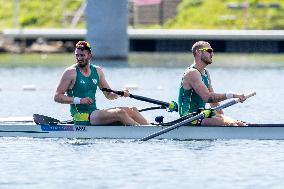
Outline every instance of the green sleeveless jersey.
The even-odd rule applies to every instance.
[[[194,89],[185,90],[182,85],[182,83],[181,83],[179,91],[178,103],[179,111],[180,116],[184,116],[190,113],[196,112],[201,108],[205,108],[205,104],[206,104],[202,99],[195,91]],[[202,74],[200,73],[203,82],[207,87],[208,89],[209,84],[209,80],[208,75],[206,70],[204,68],[204,74]],[[197,68],[193,66],[192,66],[188,69],[193,68],[197,70]]]
[[[91,74],[87,77],[84,76],[81,72],[77,66],[76,67],[76,80],[74,85],[72,89],[68,89],[67,92],[67,96],[74,97],[84,98],[88,97],[92,99],[93,99],[93,104],[89,105],[81,104],[70,104],[70,111],[73,118],[75,114],[82,113],[86,113],[90,114],[92,112],[97,109],[96,102],[96,91],[99,84],[99,76],[96,69],[94,65],[90,64]]]

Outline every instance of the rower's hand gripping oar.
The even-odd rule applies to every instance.
[[[188,124],[196,120],[206,118],[211,114],[211,112],[215,110],[216,111],[221,110],[238,103],[240,102],[240,99],[238,97],[237,99],[233,99],[229,101],[228,102],[214,108],[210,110],[211,109],[207,110],[209,109],[203,111],[197,115],[178,123],[168,127],[150,135],[139,140],[140,141],[146,141],[153,138],[163,134],[180,127]],[[246,99],[255,95],[256,95],[256,92],[254,92],[247,94],[245,97]]]
[[[130,94],[129,97],[134,99],[147,102],[155,104],[160,105],[163,107],[167,108],[170,112],[174,111],[178,111],[178,106],[176,102],[172,101],[168,103],[169,102],[165,102],[158,100],[152,99],[150,98],[137,95]],[[107,92],[111,92],[121,96],[125,95],[123,91],[117,91],[110,89],[106,88],[102,88],[101,90]]]

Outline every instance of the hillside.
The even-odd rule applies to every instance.
[[[17,8],[16,3],[14,3],[18,1],[12,0],[0,0],[0,29],[17,27],[24,28],[22,27],[29,28],[64,28],[69,27],[74,14],[84,0],[64,0],[60,1],[56,0],[49,0],[45,1],[41,0],[18,0],[19,4],[19,8]],[[85,23],[81,22],[78,27],[83,27]],[[17,15],[17,9],[19,10]]]
[[[179,28],[202,29],[284,29],[284,1],[266,0],[198,0],[183,0],[183,2],[179,4],[178,9],[179,13],[177,17],[167,22],[164,27],[167,28]]]
[[[162,28],[199,29],[284,29],[284,1],[266,0],[247,0],[248,4],[247,5],[245,0],[183,0],[178,7],[178,15],[173,19],[166,22],[164,26],[158,26]],[[84,0],[61,0],[63,1],[53,0],[44,1],[42,0],[18,0],[19,4],[19,10],[17,14],[16,0],[10,1],[4,0],[0,0],[0,30],[6,28],[68,28],[76,11],[81,5]],[[80,28],[85,27],[85,23],[82,21],[75,27]],[[138,26],[141,28],[150,27],[148,26]],[[157,26],[152,26],[156,28]]]

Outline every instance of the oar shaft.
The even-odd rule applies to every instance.
[[[162,106],[154,106],[156,107],[152,107],[140,109],[137,111],[141,112],[151,110],[164,109],[166,109],[166,107]]]
[[[148,136],[141,139],[138,141],[146,141],[150,139],[155,138],[155,137],[163,134],[175,129],[179,127],[187,124],[195,120],[204,118],[205,114],[203,112],[199,114],[190,118],[190,119],[185,120],[174,125],[161,130]]]
[[[163,134],[180,127],[199,119],[203,119],[205,116],[205,114],[206,113],[202,112],[201,113],[188,119],[173,125],[159,131],[141,139],[139,140],[142,141],[146,141],[153,138]],[[224,109],[237,103],[241,101],[238,99],[234,99],[232,100],[214,108],[214,110],[219,110]],[[255,95],[256,94],[254,91],[253,93],[250,93],[244,97],[246,97],[246,99]]]
[[[142,96],[130,94],[129,97],[134,99],[147,102],[163,106],[168,107],[170,106],[170,103],[154,99]],[[110,89],[104,88],[100,89],[103,91],[115,93],[115,94],[123,96],[124,94],[124,92],[122,91],[118,91]]]
[[[153,99],[150,98],[137,95],[130,94],[129,98],[130,96],[130,98],[134,98],[134,99],[147,102],[155,104],[164,106],[168,107],[169,105],[169,103]]]

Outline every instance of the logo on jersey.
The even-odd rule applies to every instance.
[[[92,79],[93,83],[96,84],[97,84],[97,80],[96,79]]]
[[[80,84],[85,84],[85,81],[84,80],[80,80]]]

